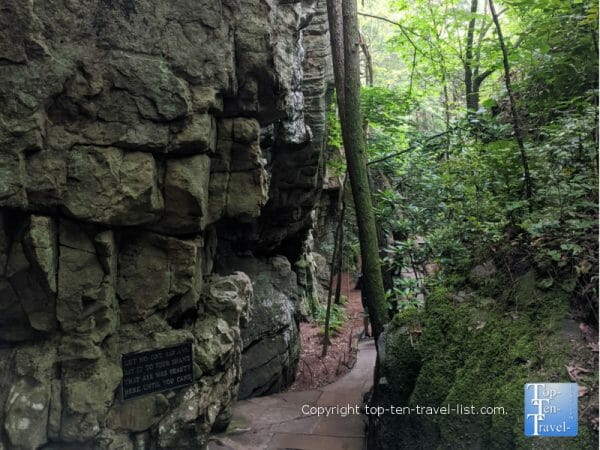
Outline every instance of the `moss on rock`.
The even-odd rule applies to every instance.
[[[459,294],[449,285],[436,285],[430,293],[424,311],[399,315],[391,324],[386,334],[385,354],[381,374],[386,377],[385,397],[396,406],[424,407],[449,405],[449,409],[463,407],[463,414],[456,413],[389,418],[372,423],[376,428],[369,431],[372,448],[418,448],[461,449],[554,448],[575,449],[596,448],[597,442],[582,425],[578,437],[542,441],[524,437],[524,406],[523,391],[525,383],[541,380],[551,382],[570,382],[564,368],[571,356],[562,330],[569,308],[569,294],[558,288],[539,290],[535,273],[530,270],[510,283],[497,283],[508,289],[492,292],[489,283],[472,291],[461,285]],[[409,331],[417,323],[422,324],[423,332],[419,339],[412,339]],[[392,427],[397,430],[388,447],[373,436],[381,433],[389,440]],[[420,430],[420,438],[416,440],[405,430],[407,426]],[[481,408],[496,407],[490,414],[482,414]],[[383,396],[377,394],[383,387],[377,386],[375,400]]]
[[[385,350],[386,356],[381,369],[382,375],[386,377],[389,385],[394,388],[390,391],[390,401],[399,404],[406,402],[413,389],[421,368],[421,356],[416,347],[417,343],[416,336],[421,329],[422,314],[416,310],[410,310],[404,312],[395,318],[394,324],[385,335]]]

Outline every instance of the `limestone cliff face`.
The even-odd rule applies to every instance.
[[[301,289],[292,268],[310,249],[306,242],[321,183],[325,98],[330,87],[323,2],[315,0],[63,0],[36,2],[5,0],[0,11],[0,242],[0,449],[108,449],[159,448],[202,448],[210,430],[224,426],[241,381],[248,396],[280,388],[293,378]],[[121,401],[121,354],[170,346],[184,342],[193,342],[195,383],[191,387]],[[273,352],[273,357],[259,351],[268,368],[261,368],[258,358],[241,356],[243,351],[256,353],[261,347]],[[264,345],[273,338],[279,345]]]

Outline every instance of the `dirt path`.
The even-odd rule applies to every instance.
[[[342,276],[342,293],[348,300],[344,307],[348,318],[341,330],[332,336],[327,356],[322,359],[322,339],[321,326],[315,322],[309,323],[300,323],[301,347],[300,360],[296,375],[296,380],[289,390],[294,391],[303,391],[318,388],[332,383],[348,372],[353,366],[355,362],[355,353],[352,348],[352,341],[363,329],[361,297],[360,290],[354,289],[356,280],[345,272]]]

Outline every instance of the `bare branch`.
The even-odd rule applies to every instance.
[[[383,21],[389,23],[398,27],[404,36],[417,52],[427,58],[432,59],[422,51],[415,43],[409,35],[409,33],[422,38],[422,36],[415,32],[406,28],[399,23],[384,17],[365,13],[358,12],[358,15],[375,19]]]

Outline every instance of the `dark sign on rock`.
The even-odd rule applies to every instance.
[[[172,347],[122,355],[123,380],[122,385],[122,399],[127,400],[155,392],[178,388],[192,384],[194,380],[193,371],[192,342],[189,342]]]

